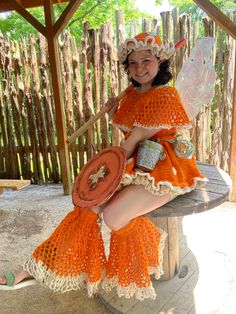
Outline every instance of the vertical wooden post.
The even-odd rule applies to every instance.
[[[169,280],[171,279],[178,273],[179,269],[179,218],[177,217],[154,217],[150,216],[149,218],[151,219],[154,224],[163,230],[168,234],[168,236],[165,242],[165,247],[163,253],[163,262],[162,264],[164,273],[161,277],[161,280]]]
[[[142,21],[142,32],[150,32],[151,30],[151,20],[146,18],[143,18]]]
[[[125,25],[124,16],[122,12],[122,11],[117,10],[116,13],[116,25],[117,43],[117,47],[119,47],[121,43],[123,43],[125,39]],[[122,68],[118,67],[118,75],[119,85],[118,89],[119,93],[124,90],[127,86],[127,81],[121,71],[121,69]]]
[[[64,194],[70,194],[72,185],[71,181],[70,168],[70,163],[68,146],[66,142],[67,136],[66,131],[65,116],[64,111],[63,100],[61,92],[61,84],[59,64],[59,55],[57,38],[54,34],[54,30],[53,25],[54,25],[53,4],[53,0],[44,0],[44,8],[46,28],[46,36],[48,44],[48,50],[51,73],[52,84],[54,93],[53,94],[55,104],[56,118],[56,123],[58,138],[59,153],[61,169],[62,181],[63,182]]]
[[[207,15],[211,18],[221,27],[230,35],[235,39],[236,39],[236,23],[231,20],[230,18],[214,5],[211,1],[207,0],[193,0]]]
[[[234,82],[233,101],[232,115],[231,134],[230,154],[229,163],[229,172],[232,179],[233,184],[232,191],[230,197],[230,201],[236,201],[236,153],[236,48],[235,50],[235,56],[234,75]]]
[[[131,37],[132,39],[137,33],[137,28],[135,20],[133,19],[131,23],[130,29]]]

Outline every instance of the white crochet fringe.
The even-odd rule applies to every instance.
[[[145,299],[155,299],[156,297],[156,293],[154,288],[153,287],[152,283],[148,286],[140,288],[135,283],[131,283],[130,285],[126,287],[119,285],[119,281],[118,276],[115,276],[111,278],[105,278],[102,282],[102,288],[106,291],[104,292],[109,293],[115,286],[118,296],[120,297],[125,296],[123,297],[128,298],[135,297],[137,300],[142,301]],[[159,249],[159,265],[155,267],[149,267],[148,271],[150,275],[154,274],[155,278],[159,279],[164,272],[163,271],[162,265],[163,261],[163,253],[165,245],[165,240],[167,236],[167,233],[163,230],[159,228],[160,233],[161,233]]]
[[[86,273],[84,273],[78,276],[60,276],[50,270],[39,261],[38,262],[31,256],[24,262],[23,269],[36,279],[38,282],[56,292],[60,292],[64,293],[73,290],[78,290],[86,288],[89,297],[93,296],[97,293],[100,281],[100,280],[94,283],[89,282]]]
[[[119,298],[123,296],[128,299],[128,298],[135,297],[137,300],[142,301],[146,299],[153,299],[153,301],[156,297],[156,294],[152,284],[146,287],[141,288],[137,287],[137,285],[133,283],[126,287],[122,286],[119,285],[117,276],[112,277],[114,278],[109,279],[105,279],[102,284],[102,288],[104,289],[106,293],[110,292],[112,288],[116,287],[116,291]]]
[[[105,254],[107,261],[110,253],[110,242],[111,234],[111,230],[106,224],[103,218],[103,212],[99,215],[101,215],[102,221],[101,232],[104,244]]]
[[[152,125],[152,126],[139,123],[135,121],[134,120],[132,127],[129,128],[128,126],[119,124],[117,123],[113,123],[113,125],[117,127],[123,131],[130,131],[132,130],[134,126],[141,127],[147,129],[151,129],[157,130],[157,132],[163,129],[168,130],[173,128],[182,129],[189,129],[193,127],[190,125],[182,125],[178,126],[168,125]]]
[[[89,297],[93,297],[97,293],[99,288],[99,284],[102,283],[102,287],[108,294],[113,287],[117,287],[117,293],[119,297],[123,296],[127,298],[134,296],[141,301],[148,298],[154,299],[156,298],[156,294],[152,284],[149,286],[141,288],[137,287],[135,283],[130,284],[128,287],[123,287],[119,285],[117,276],[110,279],[106,278],[104,270],[101,278],[105,278],[94,283],[89,282],[86,273],[80,275],[75,277],[69,276],[60,276],[53,272],[45,266],[39,260],[38,262],[31,256],[23,263],[23,269],[36,279],[38,282],[54,291],[63,293],[74,290],[86,289]],[[162,265],[163,259],[164,241],[167,236],[166,232],[159,228],[160,233],[161,233],[159,249],[159,265],[156,267],[149,267],[149,273],[150,275],[154,274],[156,279],[159,279],[163,272]]]

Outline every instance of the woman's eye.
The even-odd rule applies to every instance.
[[[149,59],[145,59],[143,62],[146,64],[150,62],[150,60]]]
[[[129,62],[129,66],[131,66],[135,65],[135,62],[131,61]]]

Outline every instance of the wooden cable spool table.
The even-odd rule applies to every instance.
[[[179,196],[167,204],[147,214],[147,215],[156,225],[164,230],[169,234],[165,242],[165,248],[163,254],[163,267],[164,273],[161,278],[161,280],[168,280],[174,277],[179,271],[179,217],[203,212],[218,206],[227,201],[231,190],[232,184],[230,176],[223,170],[213,165],[198,162],[199,168],[202,174],[208,178],[209,182],[202,187],[200,187],[191,192],[181,196]],[[113,313],[124,313],[118,310],[118,296],[109,301],[109,296],[106,297],[106,293],[102,293],[98,296],[105,306]]]
[[[178,229],[179,222],[178,218],[183,216],[200,213],[208,210],[220,205],[228,200],[232,185],[231,177],[223,170],[213,165],[198,162],[199,168],[202,174],[210,180],[204,186],[196,189],[191,192],[178,197],[167,204],[151,212],[147,215],[156,225],[164,230],[169,234],[165,242],[165,248],[163,254],[163,267],[164,273],[161,278],[163,280],[168,280],[178,273],[179,269],[179,227]]]

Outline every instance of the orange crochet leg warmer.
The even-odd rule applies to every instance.
[[[86,287],[90,296],[97,292],[99,282],[101,281],[102,273],[105,269],[106,261],[103,242],[102,238],[99,234],[99,227],[97,223],[98,215],[88,209],[76,208],[67,215],[49,238],[35,249],[32,256],[25,262],[24,269],[30,273],[34,277],[43,284],[55,291],[66,292],[66,291],[75,290]]]
[[[119,297],[124,296],[127,298],[134,296],[138,299],[141,300],[148,298],[155,299],[156,294],[151,282],[150,275],[154,273],[157,280],[163,272],[162,269],[162,253],[164,246],[164,240],[166,236],[165,231],[160,230],[146,217],[139,217],[134,219],[125,227],[117,231],[113,231],[111,234],[110,253],[106,269],[106,277],[103,281],[102,288],[108,292],[115,286]]]

